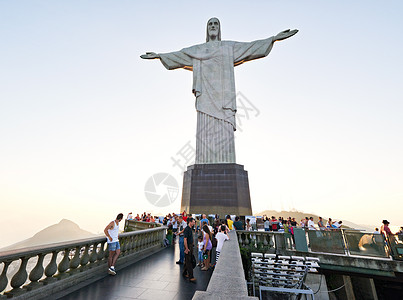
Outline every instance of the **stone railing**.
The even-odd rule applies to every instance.
[[[247,247],[248,246],[259,249],[265,249],[268,254],[270,252],[275,253],[282,253],[283,250],[292,250],[294,246],[290,235],[279,232],[268,231],[253,231],[237,230],[236,232],[238,239],[239,245],[243,247]]]
[[[237,234],[233,231],[229,231],[230,241],[225,241],[218,260],[206,291],[196,291],[192,300],[204,300],[209,299],[213,300],[222,299],[259,299],[257,298],[248,296],[248,291],[244,273],[240,251],[238,243]]]
[[[403,237],[395,235],[390,235],[387,242],[383,235],[347,229],[337,230],[305,230],[301,228],[294,228],[294,235],[282,232],[264,231],[237,231],[238,239],[240,246],[261,249],[268,253],[282,253],[285,251],[294,250],[302,252],[308,252],[329,253],[350,256],[365,256],[385,258],[391,257],[396,260],[403,260]]]
[[[0,252],[0,298],[33,299],[51,298],[56,299],[93,282],[107,275],[107,262],[109,253],[105,237],[100,237],[47,245],[4,252]],[[162,249],[162,242],[165,237],[166,227],[159,227],[152,229],[148,229],[120,234],[119,239],[121,246],[121,252],[116,267],[122,268],[156,252]]]
[[[147,229],[154,228],[162,227],[163,225],[159,223],[138,221],[134,220],[125,220],[124,230],[125,232],[129,232],[134,231]]]

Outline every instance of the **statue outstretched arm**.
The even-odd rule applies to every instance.
[[[192,64],[193,66],[192,58],[188,55],[181,51],[174,51],[176,52],[164,53],[159,53],[159,54],[152,52],[145,52],[147,53],[140,56],[143,59],[159,59],[166,69],[171,70],[179,68],[183,68],[188,70],[192,70]]]
[[[274,42],[286,39],[294,35],[299,31],[295,29],[291,30],[288,29],[279,33],[275,36],[266,39],[249,42],[234,42],[234,65],[236,66],[248,61],[265,57],[269,54],[274,44]]]
[[[273,42],[283,40],[288,38],[296,34],[299,31],[296,29],[292,30],[288,29],[279,33],[275,36],[273,38]]]
[[[159,60],[160,56],[160,55],[156,53],[152,52],[145,52],[147,53],[140,56],[143,59],[156,59],[158,58]]]

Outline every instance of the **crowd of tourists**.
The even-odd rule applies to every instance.
[[[229,214],[222,219],[217,215],[207,217],[207,214],[197,215],[196,218],[184,211],[180,214],[170,213],[163,217],[159,216],[154,216],[150,213],[145,212],[134,217],[131,211],[127,216],[127,220],[134,220],[138,221],[159,223],[167,226],[167,245],[179,242],[179,259],[176,263],[183,266],[183,275],[191,282],[197,281],[193,275],[193,268],[197,265],[202,271],[206,271],[214,267],[219,258],[225,241],[229,240],[229,230],[245,230],[249,231],[258,230],[255,217],[242,219],[238,215],[232,218]],[[336,231],[341,229],[343,223],[341,220],[335,221],[330,218],[325,222],[322,217],[318,217],[316,224],[313,217],[306,217],[297,222],[296,218],[289,217],[286,219],[282,217],[276,218],[275,216],[267,217],[266,215],[262,217],[264,231],[275,231],[288,233],[294,236],[294,228],[303,228],[307,230],[313,230]],[[108,239],[108,247],[111,252],[108,263],[109,268],[108,272],[112,275],[117,274],[114,265],[119,255],[120,251],[117,232],[119,226],[119,222],[123,219],[123,214],[119,214],[115,220],[108,224],[104,231]],[[381,228],[375,228],[374,234],[383,234],[387,239],[392,233],[387,220],[383,220]],[[197,260],[192,260],[195,247],[197,247]],[[403,227],[395,234],[403,236]],[[213,249],[215,251],[215,255],[212,260]],[[251,222],[251,218],[253,218],[253,225]]]
[[[306,217],[300,220],[299,224],[295,218],[289,217],[286,219],[279,216],[278,221],[274,215],[270,218],[266,216],[263,216],[264,223],[264,227],[265,231],[276,231],[285,232],[293,234],[293,228],[297,227],[304,228],[310,230],[336,230],[341,229],[342,225],[342,221],[334,221],[330,218],[327,220],[326,225],[321,216],[315,225],[313,217]]]
[[[154,216],[152,216],[151,213],[148,213],[144,212],[144,213],[140,215],[138,214],[134,217],[132,212],[130,212],[127,216],[126,220],[133,220],[147,222],[158,222],[159,218],[160,217]]]

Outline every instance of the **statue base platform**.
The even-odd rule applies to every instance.
[[[186,210],[187,213],[196,214],[218,214],[221,218],[225,218],[225,215],[237,215],[239,216],[252,215],[248,176],[248,172],[244,170],[244,166],[234,163],[222,163],[218,164],[197,164],[189,166],[184,174],[181,211]]]

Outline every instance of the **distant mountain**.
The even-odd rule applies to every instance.
[[[303,212],[297,211],[280,211],[280,212],[273,210],[266,210],[261,212],[254,214],[256,216],[260,216],[267,215],[268,217],[275,216],[276,218],[281,217],[286,218],[290,217],[294,217],[298,223],[299,224],[301,220],[302,219],[306,217],[313,217],[314,219],[315,225],[318,221],[320,216],[310,213]],[[373,232],[375,227],[372,227],[368,225],[356,224],[347,220],[343,219],[335,219],[332,218],[333,221],[340,221],[344,222],[342,224],[350,228],[360,229],[365,230],[371,232]],[[329,217],[321,215],[326,226],[326,223]]]
[[[35,246],[61,242],[79,239],[95,237],[96,235],[90,232],[86,231],[82,229],[75,223],[71,221],[66,219],[62,219],[58,224],[52,225],[42,230],[37,233],[32,237],[22,241],[0,249],[0,251],[5,251]]]

